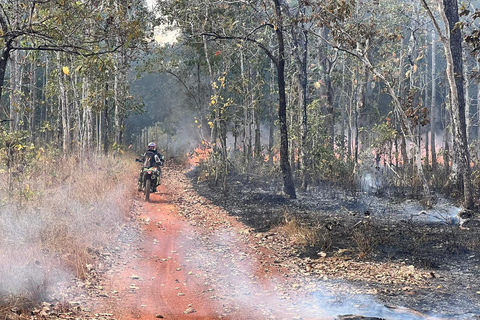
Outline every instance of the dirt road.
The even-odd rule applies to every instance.
[[[101,314],[110,313],[116,319],[238,319],[300,319],[304,306],[293,297],[287,280],[290,272],[278,266],[273,254],[264,247],[254,244],[262,241],[247,228],[221,210],[193,192],[180,173],[166,171],[164,183],[147,204],[139,197],[136,201],[135,224],[140,227],[124,236],[111,258],[112,264],[102,288],[101,298],[93,309]],[[316,310],[316,319],[333,319]],[[294,291],[301,286],[292,285]]]
[[[163,184],[147,204],[138,194],[132,217],[117,245],[106,257],[107,264],[102,273],[91,308],[97,319],[240,319],[346,319],[341,315],[358,314],[376,319],[431,319],[404,308],[390,308],[376,301],[374,295],[365,295],[362,291],[370,290],[368,285],[358,289],[343,281],[326,281],[313,276],[298,267],[299,260],[292,256],[278,254],[289,246],[274,230],[267,233],[254,232],[222,209],[196,193],[184,175],[174,170],[166,170]],[[354,319],[365,319],[360,316]]]

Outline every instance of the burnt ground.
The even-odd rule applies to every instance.
[[[227,211],[259,234],[262,242],[273,238],[279,243],[270,245],[284,260],[296,265],[301,273],[331,282],[346,281],[360,294],[373,294],[383,305],[418,311],[424,314],[432,314],[449,319],[480,319],[480,223],[474,218],[465,221],[457,216],[461,209],[443,199],[437,198],[432,208],[426,209],[416,200],[367,193],[356,190],[345,190],[328,183],[312,188],[306,192],[297,191],[297,200],[289,200],[282,196],[280,181],[244,175],[230,176],[227,193],[205,180],[200,182],[194,171],[188,175],[193,180],[196,191]]]

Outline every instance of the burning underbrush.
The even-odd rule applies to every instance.
[[[18,313],[40,302],[62,298],[55,288],[75,278],[81,279],[86,277],[89,269],[99,251],[112,239],[117,236],[131,205],[132,194],[135,190],[132,164],[118,158],[114,159],[98,156],[91,156],[80,159],[73,157],[66,158],[50,156],[39,152],[39,156],[21,171],[2,170],[0,174],[0,222],[0,295],[0,316],[4,319],[6,312],[14,311]]]

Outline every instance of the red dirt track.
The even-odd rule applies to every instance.
[[[217,316],[212,302],[205,296],[208,289],[199,278],[192,276],[185,262],[188,238],[192,236],[192,230],[188,223],[180,217],[176,207],[168,201],[169,195],[161,192],[166,188],[162,187],[160,192],[151,196],[151,202],[144,205],[139,219],[143,219],[144,242],[139,246],[137,255],[128,261],[125,269],[118,275],[116,280],[112,281],[111,291],[125,292],[123,296],[118,302],[114,309],[118,319],[149,319],[163,317],[169,319],[211,319]]]
[[[95,313],[95,320],[170,319],[229,319],[242,320],[285,319],[292,320],[301,319],[332,320],[355,314],[374,314],[387,319],[441,319],[424,315],[410,309],[394,306],[386,306],[375,300],[374,295],[364,293],[369,287],[353,287],[345,281],[330,281],[326,275],[320,279],[304,266],[300,266],[303,261],[291,255],[291,243],[281,230],[272,229],[267,232],[255,232],[227,212],[196,192],[185,175],[173,169],[166,168],[162,184],[157,193],[151,195],[150,202],[145,202],[141,193],[136,197],[131,217],[117,243],[104,256],[107,267],[99,266],[100,280],[87,286],[94,287],[87,304],[90,314]],[[350,319],[366,319],[369,317],[355,316]],[[337,260],[332,260],[334,269]]]
[[[290,301],[289,307],[282,307],[284,299],[289,299],[282,288],[285,275],[284,271],[275,268],[269,261],[271,256],[265,248],[259,248],[251,241],[257,241],[246,227],[220,209],[194,193],[181,174],[174,172],[166,172],[163,184],[147,203],[139,196],[136,200],[136,223],[141,226],[136,241],[124,243],[118,261],[114,263],[113,270],[103,289],[105,296],[102,305],[96,305],[95,310],[107,310],[118,320],[138,319],[301,319],[295,316],[297,312]],[[329,316],[315,319],[331,319]]]

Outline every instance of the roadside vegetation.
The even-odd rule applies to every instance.
[[[91,154],[83,157],[59,155],[55,150],[36,149],[30,146],[17,145],[15,154],[16,160],[8,169],[3,158],[0,174],[0,269],[0,317],[5,317],[2,311],[20,310],[34,306],[46,300],[60,284],[76,279],[84,279],[103,248],[115,240],[130,209],[135,188],[134,166],[132,161],[123,157],[107,157]]]

